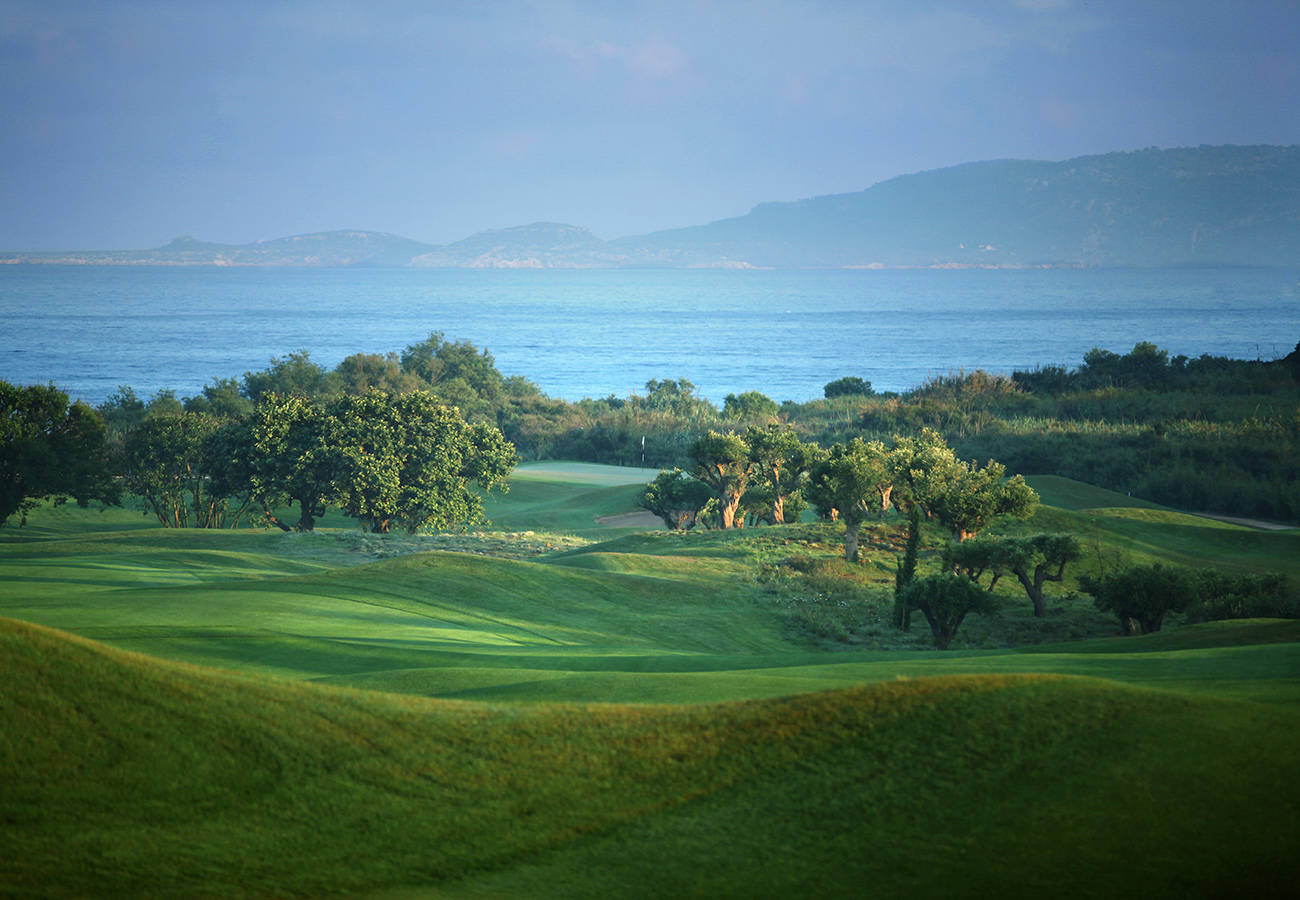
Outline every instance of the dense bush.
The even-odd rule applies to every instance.
[[[1197,622],[1247,618],[1300,618],[1300,606],[1285,594],[1285,577],[1278,573],[1229,575],[1205,568],[1196,574],[1197,597],[1188,614],[1189,620]]]
[[[828,399],[845,396],[867,396],[873,393],[871,383],[857,376],[846,376],[827,383],[824,387],[824,397]]]
[[[1125,633],[1149,634],[1160,630],[1168,613],[1184,611],[1196,601],[1197,589],[1195,576],[1188,571],[1157,563],[1150,565],[1137,565],[1097,577],[1085,575],[1080,578],[1080,584],[1084,591],[1092,595],[1097,609],[1114,614],[1118,618]]]
[[[1098,608],[1115,614],[1128,634],[1140,630],[1144,634],[1158,631],[1169,612],[1186,612],[1189,621],[1201,622],[1243,618],[1300,618],[1300,607],[1285,593],[1285,577],[1277,573],[1253,574],[1229,574],[1210,569],[1189,570],[1156,564],[1133,566],[1101,577],[1085,576],[1080,578],[1081,588],[1093,596]]]
[[[906,607],[920,610],[929,624],[936,647],[941,650],[948,649],[967,615],[974,613],[990,615],[995,613],[996,607],[991,595],[968,577],[961,574],[942,573],[913,580],[899,591],[898,600]]]

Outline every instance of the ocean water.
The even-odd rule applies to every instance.
[[[120,385],[130,385],[143,397],[168,387],[187,397],[216,377],[237,377],[291,351],[306,350],[326,368],[352,353],[398,351],[436,331],[489,349],[503,373],[524,375],[552,395],[572,400],[638,391],[651,378],[685,378],[717,403],[729,394],[756,389],[778,400],[819,398],[824,383],[849,374],[866,378],[878,390],[905,390],[936,374],[980,368],[1001,373],[1047,364],[1076,365],[1094,345],[1122,353],[1146,339],[1173,353],[1271,359],[1286,355],[1300,340],[1300,269],[748,271],[690,270],[442,270],[0,266],[0,379],[20,384],[51,383],[91,403],[101,402]]]

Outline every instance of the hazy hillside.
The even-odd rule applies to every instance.
[[[240,245],[203,242],[188,236],[180,236],[160,248],[129,251],[60,251],[0,254],[0,262],[87,265],[219,265],[242,266],[405,266],[417,255],[433,248],[429,245],[388,233],[352,230],[345,230],[292,236]]]
[[[1190,264],[1293,265],[1300,256],[1300,147],[1208,147],[1107,154],[1059,162],[1003,161],[975,163],[891,179],[858,193],[827,196],[794,202],[762,204],[743,217],[615,242],[637,256],[669,258],[700,254],[743,260],[755,266],[1110,265],[1181,265]]]
[[[0,262],[165,265],[357,265],[497,268],[682,267],[813,267],[1295,265],[1300,258],[1300,147],[1226,146],[1112,153],[1057,162],[1006,160],[974,163],[897,177],[856,193],[758,205],[747,215],[692,227],[606,241],[577,226],[544,222],[484,232],[436,247],[389,234],[339,230],[242,245],[209,244],[183,237],[155,250],[0,254]]]
[[[609,245],[586,229],[566,224],[540,222],[527,225],[482,232],[448,245],[433,248],[410,261],[412,265],[428,267],[507,268],[606,267],[619,264],[620,260],[610,253]]]

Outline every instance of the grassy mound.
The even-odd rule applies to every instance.
[[[862,894],[927,896],[995,893],[1085,896],[1283,895],[1294,884],[1300,762],[1290,746],[1300,720],[1293,710],[1156,693],[1088,679],[992,676],[905,681],[763,701],[705,706],[498,706],[410,699],[229,675],[134,655],[51,630],[6,620],[0,623],[0,821],[0,893],[289,895],[393,889],[400,894],[539,896],[742,896]]]

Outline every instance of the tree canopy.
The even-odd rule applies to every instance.
[[[469,485],[473,484],[484,490],[500,487],[518,460],[514,449],[494,426],[467,423],[456,409],[442,405],[428,392],[412,392],[395,396],[376,390],[357,397],[344,395],[327,409],[331,445],[336,456],[334,500],[345,513],[368,524],[373,532],[386,533],[395,525],[411,533],[426,527],[443,528],[473,524],[482,520],[482,499]]]
[[[744,421],[759,421],[774,420],[779,410],[778,404],[769,397],[757,391],[749,391],[739,394],[729,394],[724,398],[723,413],[724,417]]]
[[[956,462],[922,499],[923,505],[951,531],[955,540],[961,541],[980,532],[996,517],[1008,515],[1023,519],[1032,515],[1038,504],[1038,496],[1021,475],[1005,478],[1005,465],[991,460],[982,469],[971,463]]]
[[[755,466],[744,438],[733,432],[721,433],[711,430],[692,444],[689,454],[694,463],[692,474],[711,489],[717,502],[719,521],[723,529],[735,526],[736,512],[753,475]]]
[[[843,396],[870,396],[873,392],[871,383],[857,376],[846,376],[827,383],[824,387],[824,395],[827,400]]]
[[[1159,631],[1167,614],[1187,609],[1196,600],[1197,592],[1193,577],[1189,571],[1157,563],[1150,565],[1134,565],[1116,572],[1095,577],[1086,575],[1080,578],[1081,587],[1094,597],[1094,602],[1098,609],[1112,613],[1118,618],[1125,632],[1147,634]]]
[[[68,395],[52,385],[21,387],[0,380],[0,526],[16,514],[25,525],[27,513],[45,498],[60,504],[71,498],[84,507],[92,500],[115,504],[121,492],[111,477],[108,462],[107,433],[103,419],[94,409],[80,402],[70,404]]]
[[[819,507],[836,509],[846,528],[845,559],[851,563],[859,559],[858,537],[861,524],[868,516],[880,516],[888,508],[894,481],[888,453],[881,442],[867,442],[859,437],[846,442],[832,446],[827,455],[813,466],[809,477],[808,496]]]
[[[272,394],[312,397],[322,396],[328,392],[328,373],[311,359],[309,351],[302,350],[289,353],[285,358],[272,358],[269,369],[256,372],[246,372],[243,377],[243,394],[255,403],[259,402],[266,396]]]
[[[661,471],[652,483],[648,484],[639,501],[639,505],[662,519],[667,527],[674,530],[687,530],[695,525],[700,511],[710,499],[711,493],[708,486],[679,469]]]
[[[218,426],[217,419],[198,413],[184,412],[146,418],[129,431],[124,442],[121,465],[127,490],[141,499],[164,527],[217,527],[223,522],[226,505],[225,497],[211,490],[206,439]]]
[[[911,581],[899,591],[900,602],[907,607],[919,609],[927,619],[936,647],[942,651],[949,648],[966,616],[973,613],[991,614],[996,610],[991,596],[968,577],[962,574],[940,573]]]

